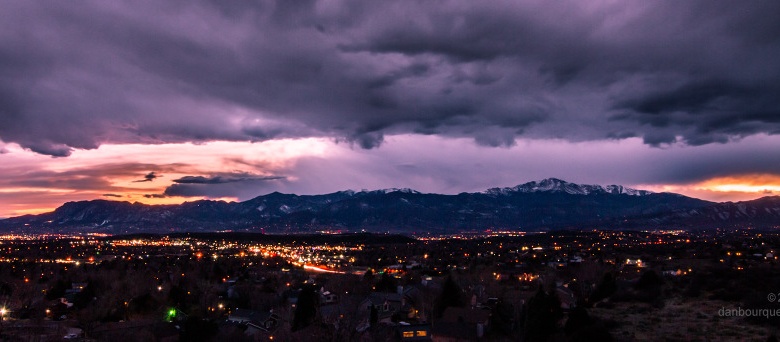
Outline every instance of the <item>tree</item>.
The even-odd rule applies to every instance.
[[[181,334],[181,341],[210,341],[213,336],[218,332],[218,325],[214,322],[196,317],[188,317],[183,324]]]
[[[375,284],[375,290],[378,292],[396,292],[396,284],[394,278],[385,272],[381,274],[380,280]]]
[[[312,323],[316,315],[318,297],[317,293],[312,285],[308,285],[303,287],[298,297],[294,314],[291,330],[293,331],[297,331],[307,326]]]
[[[590,317],[585,308],[579,306],[570,310],[568,314],[568,318],[565,324],[564,329],[566,333],[570,335],[575,332],[593,323]]]
[[[638,290],[645,290],[654,289],[661,286],[663,283],[663,281],[654,270],[646,270],[642,275],[635,286]]]
[[[78,308],[83,308],[90,304],[96,295],[95,288],[94,284],[90,281],[83,289],[74,296],[74,305]]]
[[[371,304],[370,319],[370,324],[372,327],[375,326],[378,321],[378,311],[376,307],[372,305]]]
[[[597,286],[591,296],[590,300],[591,304],[599,301],[610,296],[616,292],[617,288],[616,281],[614,277],[611,273],[608,272],[603,275],[601,282]]]
[[[462,291],[450,274],[445,281],[442,287],[442,291],[440,295],[437,299],[434,305],[434,314],[438,317],[442,316],[447,307],[461,307],[465,304],[462,298]]]
[[[506,302],[502,300],[498,300],[500,301],[492,308],[492,314],[490,318],[491,322],[490,321],[491,328],[501,332],[507,335],[511,334],[513,329],[514,314],[515,310],[514,306],[510,303]]]
[[[374,274],[374,273],[372,269],[368,269],[364,274],[364,279],[369,282],[373,280]]]
[[[557,331],[558,321],[564,316],[560,304],[560,300],[554,292],[547,294],[540,285],[538,293],[529,299],[524,316],[524,341],[545,341],[551,335]]]
[[[53,300],[64,296],[69,286],[64,280],[58,279],[55,283],[53,287],[46,292],[45,298],[48,300]]]
[[[660,278],[656,272],[652,270],[649,270],[644,272],[634,287],[638,290],[637,299],[645,302],[652,303],[658,307],[662,307],[663,305],[662,291],[663,279]]]
[[[182,306],[187,303],[187,292],[181,287],[174,285],[170,289],[168,295],[168,301],[169,305],[178,306]]]
[[[4,283],[0,283],[0,296],[5,297],[10,297],[13,293],[13,289],[9,283],[3,282]]]

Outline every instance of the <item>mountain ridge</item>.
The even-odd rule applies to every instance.
[[[777,227],[780,223],[780,197],[767,197],[752,201],[716,203],[671,193],[657,193],[614,185],[603,186],[571,183],[555,178],[549,178],[512,187],[488,189],[482,192],[449,195],[421,193],[411,189],[348,190],[318,195],[299,195],[274,192],[241,202],[205,200],[190,201],[179,204],[153,205],[101,199],[86,201],[68,202],[48,213],[22,216],[0,220],[0,230],[10,232],[50,233],[61,232],[98,232],[114,234],[136,233],[234,231],[286,233],[300,233],[328,230],[414,233],[418,232],[451,233],[466,230],[500,229],[519,230],[562,229],[637,229],[689,229],[745,226],[758,227]]]

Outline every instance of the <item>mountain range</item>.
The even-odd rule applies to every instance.
[[[451,195],[422,193],[409,189],[389,189],[357,192],[350,190],[321,195],[303,195],[272,193],[241,202],[202,200],[173,205],[158,205],[102,200],[67,202],[52,212],[36,215],[28,215],[0,220],[0,231],[22,233],[51,233],[96,232],[114,234],[145,233],[235,231],[277,233],[299,233],[326,230],[414,233],[451,233],[486,229],[529,231],[560,229],[651,229],[780,228],[780,197],[766,197],[751,201],[716,203],[672,193],[656,193],[619,186],[582,185],[551,178],[505,188],[492,188],[482,192]]]

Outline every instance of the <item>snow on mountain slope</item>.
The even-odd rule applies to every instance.
[[[522,184],[515,187],[497,188],[488,189],[485,193],[493,195],[508,195],[514,193],[537,193],[541,192],[558,193],[565,193],[575,195],[601,194],[605,193],[612,194],[623,194],[633,196],[643,196],[653,193],[649,191],[629,188],[619,185],[609,185],[605,187],[600,185],[584,185],[568,182],[554,178],[549,178],[539,181],[534,181]]]

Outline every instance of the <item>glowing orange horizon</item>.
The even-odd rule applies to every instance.
[[[43,213],[52,211],[66,202],[101,199],[107,200],[137,202],[153,205],[174,204],[204,199],[231,201],[238,201],[237,197],[173,196],[162,196],[174,180],[187,176],[207,176],[222,173],[244,173],[261,176],[272,176],[280,170],[285,170],[299,157],[323,155],[333,144],[326,139],[308,138],[304,139],[281,139],[257,143],[216,141],[202,144],[184,143],[152,145],[134,144],[106,144],[92,150],[75,150],[71,156],[66,158],[53,158],[28,151],[15,144],[7,144],[4,148],[10,152],[0,155],[0,174],[15,175],[15,180],[7,180],[0,185],[0,218]],[[144,176],[154,170],[160,177],[144,182]],[[23,183],[35,177],[42,185],[28,185]],[[59,177],[67,177],[72,183],[60,181]],[[43,177],[38,173],[47,173]]]
[[[721,177],[708,180],[699,184],[702,189],[711,189],[724,192],[739,192],[752,193],[771,194],[775,192],[780,192],[780,175],[764,174],[750,174],[744,175]]]
[[[780,175],[764,174],[744,174],[712,178],[712,179],[690,184],[664,185],[642,185],[641,188],[658,192],[670,192],[682,194],[691,197],[707,200],[720,202],[727,201],[743,201],[756,199],[767,196],[771,196],[780,194]]]

